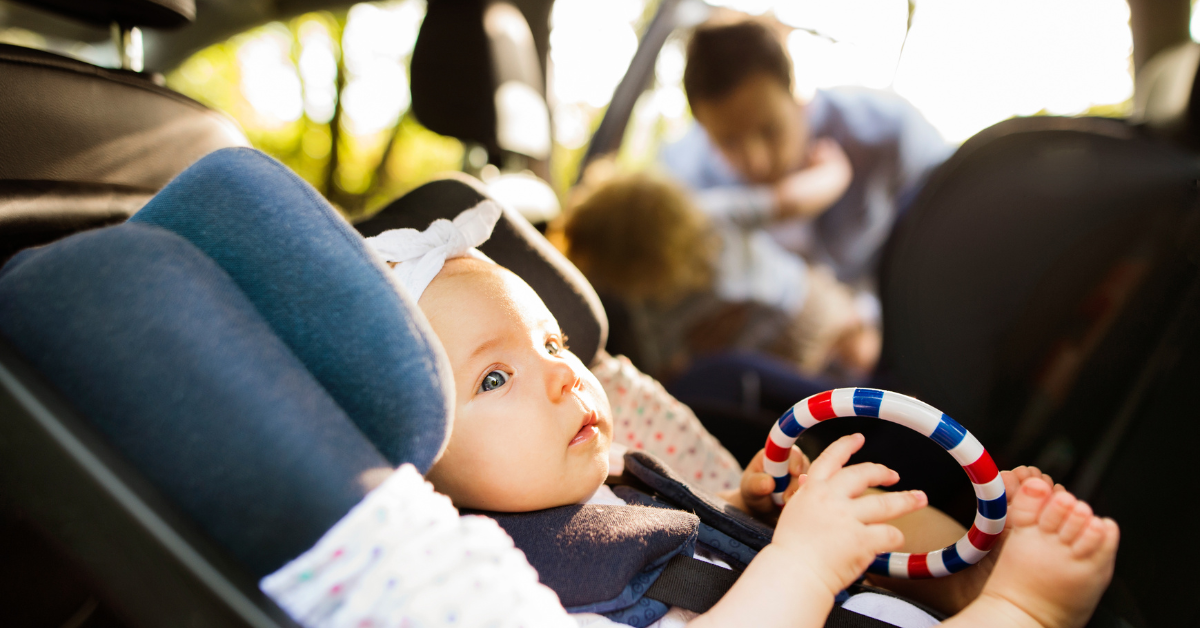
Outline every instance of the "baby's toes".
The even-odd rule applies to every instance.
[[[1077,559],[1085,559],[1097,552],[1108,540],[1110,529],[1105,520],[1098,517],[1092,517],[1083,531],[1071,545],[1072,554]]]
[[[1054,492],[1049,501],[1040,514],[1038,522],[1039,528],[1044,532],[1057,534],[1078,500],[1068,492]]]
[[[1021,483],[1013,498],[1008,519],[1015,527],[1027,527],[1037,524],[1039,516],[1048,498],[1051,494],[1051,487],[1038,478],[1033,478]]]
[[[1072,508],[1059,530],[1059,538],[1062,543],[1066,545],[1072,545],[1093,518],[1093,512],[1090,506],[1086,503],[1081,501],[1077,501]]]

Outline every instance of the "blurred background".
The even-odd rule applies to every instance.
[[[796,90],[803,97],[822,87],[854,85],[893,90],[913,103],[947,139],[957,143],[1004,118],[1042,114],[1126,117],[1132,109],[1133,67],[1129,5],[1123,0],[898,0],[712,0],[709,4],[755,15],[771,14],[788,30],[787,47],[796,63]],[[464,169],[489,176],[461,141],[428,131],[411,112],[408,66],[427,6],[424,0],[391,0],[355,4],[343,10],[313,12],[262,25],[197,51],[164,77],[168,86],[233,117],[253,144],[293,168],[351,217],[365,214],[444,171]],[[556,0],[549,16],[549,52],[546,64],[547,101],[552,121],[552,152],[546,176],[561,199],[577,177],[581,157],[662,0]],[[691,115],[682,88],[685,36],[682,30],[671,33],[656,60],[651,86],[638,97],[620,145],[619,163],[632,169],[652,162],[661,143],[674,140],[687,130]],[[51,50],[104,66],[119,66],[115,50],[108,40],[90,44],[50,38],[18,27],[0,28],[0,42]]]

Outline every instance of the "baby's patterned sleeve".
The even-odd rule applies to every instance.
[[[592,370],[605,390],[613,411],[614,441],[632,449],[645,451],[661,459],[680,475],[702,489],[713,492],[739,487],[741,468],[737,461],[703,426],[691,410],[671,396],[657,381],[641,372],[624,356],[605,356]]]
[[[505,532],[490,518],[460,515],[447,497],[437,494],[412,465],[405,464],[368,495],[319,540],[314,547],[258,583],[261,589],[304,627],[341,628],[447,626],[575,627],[553,591],[540,584],[536,573]]]

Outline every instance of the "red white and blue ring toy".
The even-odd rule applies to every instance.
[[[919,400],[893,392],[866,388],[841,388],[810,396],[790,408],[772,428],[765,449],[764,470],[776,479],[772,500],[781,506],[783,495],[790,481],[788,462],[790,449],[802,432],[818,423],[832,418],[858,416],[880,418],[912,429],[930,438],[946,450],[961,465],[973,484],[977,500],[977,513],[972,527],[957,543],[932,552],[916,554],[895,552],[878,554],[868,572],[891,577],[915,579],[947,576],[978,562],[987,555],[1004,527],[1007,510],[1005,489],[995,463],[977,439],[947,415]]]

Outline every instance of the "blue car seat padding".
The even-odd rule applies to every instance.
[[[608,332],[607,316],[595,291],[579,271],[525,219],[510,208],[504,208],[504,212],[488,241],[479,247],[481,251],[522,278],[537,292],[567,334],[570,349],[585,364],[592,364],[598,351],[604,347]],[[437,218],[452,219],[461,212],[490,197],[478,182],[465,177],[437,180],[421,186],[398,199],[370,218],[355,224],[355,228],[365,237],[371,237],[390,229],[411,228],[423,230]]]
[[[76,235],[50,246],[21,253],[0,272],[0,331],[150,482],[257,577],[270,573],[308,548],[366,494],[362,474],[390,464],[355,427],[224,271],[188,242],[170,232],[144,224],[130,224]]]
[[[409,462],[425,473],[448,440],[452,386],[448,362],[424,319],[416,314],[416,304],[397,292],[381,265],[369,254],[359,234],[310,186],[274,159],[251,149],[231,148],[212,153],[181,174],[134,216],[129,222],[155,225],[177,233],[199,248],[229,275],[274,332],[392,465]]]

